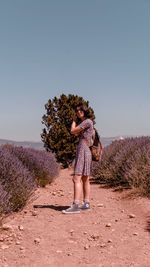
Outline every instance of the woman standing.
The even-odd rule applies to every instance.
[[[91,165],[92,157],[90,149],[88,145],[88,144],[91,145],[91,141],[93,132],[93,123],[91,119],[90,118],[90,112],[86,105],[82,105],[77,107],[77,113],[74,119],[73,120],[71,128],[71,134],[79,134],[80,140],[79,138],[79,143],[77,147],[75,163],[74,170],[73,182],[74,184],[74,200],[72,206],[67,209],[62,211],[62,213],[66,214],[75,213],[80,213],[80,210],[90,210],[90,185],[89,178]],[[79,202],[82,190],[83,187],[83,205],[79,206]],[[76,125],[76,119],[77,117],[81,119],[82,122],[77,126]]]

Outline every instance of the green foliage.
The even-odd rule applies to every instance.
[[[58,162],[62,163],[63,167],[68,167],[72,162],[75,157],[76,145],[78,141],[78,137],[70,133],[71,126],[72,122],[75,112],[76,107],[82,104],[86,104],[89,108],[91,113],[91,118],[94,122],[95,117],[93,109],[89,106],[89,102],[84,100],[83,98],[76,95],[69,94],[68,96],[61,94],[60,98],[54,97],[54,99],[49,99],[46,105],[45,104],[46,114],[42,118],[42,122],[45,126],[41,135],[42,141],[44,142],[44,146],[46,150],[55,153]],[[81,122],[78,118],[77,125]]]

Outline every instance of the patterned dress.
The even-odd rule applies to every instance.
[[[74,170],[74,174],[77,175],[82,175],[89,176],[90,174],[91,163],[92,159],[91,150],[83,139],[83,137],[87,140],[90,145],[93,132],[93,123],[91,119],[85,119],[85,120],[81,122],[78,126],[80,126],[83,130],[80,135],[80,139],[78,144],[77,147],[75,163]]]

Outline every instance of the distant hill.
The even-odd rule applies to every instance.
[[[115,137],[101,137],[102,145],[104,147],[112,143],[113,141],[118,140],[122,140],[127,137],[117,136]]]
[[[39,150],[45,150],[42,142],[38,142],[22,141],[23,142],[17,141],[2,139],[0,139],[0,145],[7,144],[5,143],[11,144],[15,146],[21,146],[27,148],[33,148]],[[118,136],[120,137],[101,137],[101,139],[103,147],[104,147],[112,143],[112,141],[122,139],[124,138],[122,137]]]
[[[27,148],[33,148],[39,150],[44,150],[44,147],[42,142],[36,142],[24,141],[20,142],[22,141],[14,141],[10,140],[0,139],[0,145],[7,144],[5,143],[11,144],[15,146],[21,146]]]

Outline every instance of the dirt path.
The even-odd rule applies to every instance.
[[[110,189],[104,189],[97,184],[91,184],[91,211],[83,211],[79,214],[66,215],[61,213],[61,210],[71,204],[73,192],[72,187],[72,170],[61,170],[59,176],[52,185],[37,190],[34,201],[28,205],[24,210],[5,219],[5,223],[13,229],[0,231],[0,267],[77,267],[131,267],[150,267],[150,233],[147,229],[150,212],[150,201],[141,197],[134,200],[122,199],[123,193],[114,192]],[[128,216],[132,214],[134,218]]]

